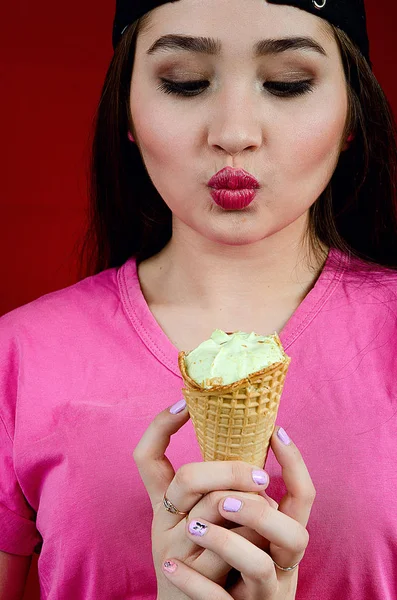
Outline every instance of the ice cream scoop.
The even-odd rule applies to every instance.
[[[263,467],[268,451],[270,438],[273,432],[285,379],[291,359],[285,353],[277,333],[270,336],[261,336],[254,333],[237,332],[229,334],[221,330],[215,330],[210,338],[188,353],[181,351],[178,357],[178,362],[184,385],[182,392],[185,398],[204,460],[243,460],[253,465]]]
[[[190,377],[203,388],[209,389],[215,385],[226,385],[244,379],[250,374],[270,366],[284,361],[284,353],[275,335],[266,336],[258,335],[253,332],[247,333],[240,331],[229,334],[221,330],[217,329],[212,333],[211,337],[185,356],[186,369]]]

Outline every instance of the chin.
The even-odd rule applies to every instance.
[[[243,246],[253,244],[259,242],[267,236],[265,232],[251,231],[244,231],[242,227],[239,227],[238,230],[235,229],[227,231],[213,231],[215,230],[207,231],[203,231],[200,233],[213,242],[230,246]]]

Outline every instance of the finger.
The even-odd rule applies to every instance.
[[[243,490],[249,492],[257,492],[267,488],[269,481],[269,475],[264,471],[243,461],[207,461],[209,462],[191,463],[183,465],[176,473],[167,490],[166,495],[180,511],[187,512],[191,510],[203,496],[217,490]]]
[[[237,493],[233,490],[221,491],[214,491],[204,495],[201,499],[189,512],[189,520],[197,518],[201,515],[205,515],[206,520],[214,524],[219,525],[227,529],[233,529],[234,532],[244,537],[262,549],[268,548],[269,542],[251,527],[240,526],[231,520],[226,513],[222,514],[219,509],[220,500]],[[239,496],[250,498],[253,494],[239,492]],[[270,500],[277,508],[277,505],[271,498]],[[178,525],[184,528],[184,523],[182,522]],[[260,493],[254,495],[255,497],[259,497]]]
[[[266,490],[262,491],[261,490],[258,494],[267,500],[272,508],[278,509],[278,504],[274,499],[267,495]]]
[[[235,493],[234,495],[225,497],[220,501],[218,506],[220,514],[234,522],[252,529],[277,547],[277,556],[283,560],[281,566],[289,566],[299,561],[302,557],[309,541],[308,532],[299,522],[271,507],[267,501],[261,497],[245,494]]]
[[[297,447],[282,428],[277,427],[271,438],[271,446],[277,460],[282,468],[282,475],[287,489],[287,493],[282,499],[279,505],[279,511],[293,518],[306,527],[315,497],[315,489],[309,473],[302,456]]]
[[[237,525],[219,513],[219,502],[228,495],[233,495],[237,490],[230,488],[232,489],[217,489],[209,492],[202,495],[201,499],[189,510],[189,519],[204,514],[206,519],[215,524],[221,525],[227,528],[234,527]],[[260,492],[239,492],[239,494],[247,497],[247,498],[260,496],[262,492],[265,493],[264,489]],[[265,488],[268,484],[266,483],[260,486],[255,486]],[[249,482],[250,486],[253,482]],[[268,477],[266,473],[267,479],[268,481]]]
[[[269,542],[262,536],[254,530],[248,527],[242,526],[237,526],[239,527],[234,526],[228,528],[238,535],[242,536],[251,543],[263,550],[268,550],[269,546]]]
[[[171,436],[177,432],[189,419],[189,413],[184,400],[168,408],[159,413],[149,425],[134,450],[133,455],[134,459],[139,471],[140,475],[153,504],[161,499],[170,482],[174,476],[175,472],[169,460],[164,454],[170,442]],[[169,410],[180,410],[174,414]]]
[[[172,584],[192,600],[207,600],[210,598],[216,598],[216,600],[232,600],[232,597],[222,588],[214,582],[208,579],[203,575],[176,559],[168,559],[163,564],[163,573]]]
[[[221,557],[227,564],[241,572],[243,578],[252,590],[252,597],[272,597],[276,591],[278,583],[274,565],[269,555],[232,530],[225,529],[200,518],[188,522],[186,526],[186,536],[200,546],[210,550]]]
[[[192,509],[189,513],[189,520],[204,514],[207,521],[224,527],[228,529],[232,528],[235,533],[242,536],[261,549],[268,550],[270,543],[253,529],[236,524],[223,517],[220,513],[218,507],[220,499],[228,492],[215,492],[204,495],[201,499]],[[195,562],[195,569],[202,573],[217,572],[219,577],[227,576],[230,570],[230,566],[214,553],[207,551],[199,555]],[[178,535],[184,536],[185,525],[187,520],[179,518],[179,524],[177,515],[170,515],[170,525],[175,531],[179,531]],[[168,526],[168,519],[164,514],[161,520],[162,531]],[[230,490],[230,494],[234,493]]]

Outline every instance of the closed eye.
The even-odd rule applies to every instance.
[[[273,95],[281,97],[296,97],[304,94],[314,89],[313,80],[304,80],[295,82],[273,81],[268,81],[263,84],[265,89]],[[181,82],[177,82],[161,78],[161,82],[158,88],[165,93],[186,97],[196,96],[202,93],[209,87],[210,83],[206,80],[189,81]]]
[[[168,94],[173,94],[179,96],[195,96],[201,93],[210,85],[208,81],[194,81],[176,82],[162,78],[161,83],[157,88]]]

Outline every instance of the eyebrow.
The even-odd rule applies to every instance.
[[[212,38],[202,37],[198,37],[176,34],[169,34],[161,37],[155,42],[152,45],[147,52],[148,56],[160,51],[182,50],[206,55],[217,56],[221,53],[221,41]],[[292,50],[311,50],[327,57],[326,51],[317,41],[310,37],[288,37],[279,39],[265,39],[258,42],[254,45],[253,52],[254,58],[278,54]]]

